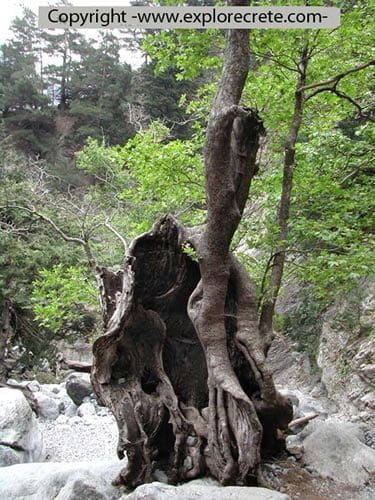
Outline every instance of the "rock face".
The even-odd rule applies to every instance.
[[[363,421],[375,425],[375,396],[373,390],[375,382],[375,336],[371,334],[375,329],[375,282],[367,282],[357,293],[332,307],[327,311],[323,319],[323,324],[319,347],[318,364],[321,370],[321,379],[326,388],[329,398],[336,402],[343,414],[350,415],[353,421]]]
[[[67,393],[74,403],[75,405],[80,406],[83,402],[84,398],[88,397],[93,391],[90,380],[90,375],[83,373],[72,373],[68,378],[66,382],[66,389]]]
[[[275,383],[279,386],[286,386],[296,388],[304,388],[313,385],[314,379],[312,374],[311,365],[308,356],[304,353],[296,351],[296,347],[290,339],[284,335],[276,333],[267,357],[267,361],[272,371]]]
[[[10,500],[23,498],[30,500],[107,500],[119,498],[122,492],[111,485],[111,481],[125,464],[119,462],[79,463],[58,463],[26,464],[14,465],[0,469],[0,498]]]
[[[373,390],[375,382],[375,281],[366,280],[362,282],[343,299],[338,300],[322,314],[313,296],[305,293],[303,288],[295,283],[287,284],[278,301],[277,312],[283,320],[283,329],[287,334],[277,334],[269,352],[268,361],[278,387],[288,390],[298,397],[297,390],[304,394],[298,406],[301,414],[295,414],[295,418],[304,414],[302,406],[307,407],[304,403],[307,394],[324,405],[323,412],[317,408],[319,414],[336,413],[354,422],[363,422],[371,425],[375,425],[375,395]],[[308,352],[314,368],[310,370]]]
[[[42,434],[39,429],[38,423],[27,401],[21,391],[7,388],[0,388],[0,465],[8,465],[16,463],[39,461],[43,460],[45,456]]]
[[[290,436],[287,440],[287,449],[298,458],[302,458],[303,463],[323,477],[332,479],[336,482],[359,488],[363,487],[375,473],[375,450],[362,443],[365,439],[363,427],[355,424],[341,422],[335,419],[329,419],[325,421],[311,422],[298,436]]]
[[[288,495],[264,488],[250,487],[222,487],[212,480],[204,479],[206,480],[196,480],[177,487],[157,482],[141,485],[133,493],[122,495],[121,500],[192,500],[196,499],[235,500],[287,500],[291,498]]]

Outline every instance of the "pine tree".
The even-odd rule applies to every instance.
[[[74,70],[71,82],[71,114],[77,118],[76,139],[83,142],[87,136],[103,139],[110,144],[123,143],[132,135],[133,131],[128,121],[128,103],[130,99],[132,74],[130,65],[120,62],[120,42],[116,36],[108,32],[101,32],[99,41],[92,40],[84,41],[80,47],[80,60],[73,63]]]

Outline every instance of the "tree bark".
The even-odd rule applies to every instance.
[[[4,298],[2,308],[0,330],[0,383],[5,383],[7,379],[8,369],[7,369],[5,360],[7,343],[10,335],[10,304],[8,300]]]
[[[230,243],[242,216],[252,179],[256,171],[256,156],[263,125],[256,112],[239,106],[249,62],[248,30],[233,30],[228,32],[224,69],[208,124],[204,151],[207,207],[207,222],[202,231],[185,229],[171,216],[164,217],[148,232],[135,239],[130,246],[123,270],[114,273],[104,268],[99,268],[105,334],[95,342],[92,375],[93,387],[98,396],[114,413],[119,429],[118,455],[121,459],[127,452],[128,463],[116,481],[133,487],[153,480],[155,469],[163,469],[171,482],[183,481],[208,473],[215,477],[223,484],[255,484],[260,477],[259,467],[262,456],[275,455],[280,448],[276,429],[285,429],[292,418],[292,404],[276,392],[271,375],[265,363],[265,345],[258,327],[255,292],[244,269],[230,251]],[[197,254],[197,261],[183,251],[186,244],[192,247]],[[248,5],[244,0],[234,0],[231,5]]]

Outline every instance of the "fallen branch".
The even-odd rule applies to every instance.
[[[64,357],[60,356],[57,360],[60,369],[72,369],[77,372],[90,373],[91,373],[91,369],[92,365],[90,364],[91,363],[72,360],[65,359]]]
[[[311,420],[314,419],[320,415],[318,413],[314,413],[314,414],[309,415],[296,419],[292,421],[288,424],[288,428],[290,429],[292,428],[300,425],[306,423]]]

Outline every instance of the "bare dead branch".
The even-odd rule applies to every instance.
[[[120,241],[123,247],[124,251],[124,255],[126,255],[128,251],[128,244],[125,238],[108,222],[105,222],[104,224],[104,228],[105,227],[113,233]]]
[[[60,369],[72,369],[77,372],[90,373],[92,365],[90,363],[72,360],[66,359],[64,357],[60,352],[57,356],[57,357],[56,361],[59,366]]]
[[[288,428],[290,429],[297,426],[301,425],[319,416],[318,412],[313,414],[309,415],[296,419],[292,421],[288,424]]]
[[[53,220],[44,214],[35,209],[35,207],[28,207],[20,205],[7,205],[5,206],[1,206],[0,209],[16,209],[25,211],[33,215],[48,223],[63,240],[67,242],[77,244],[83,247],[89,262],[91,268],[96,275],[96,261],[92,253],[88,240],[67,235]]]
[[[53,228],[65,241],[82,245],[85,245],[85,243],[82,239],[70,236],[69,236],[59,227],[58,227],[54,221],[45,215],[37,211],[34,207],[30,208],[25,206],[17,205],[10,205],[6,206],[1,206],[0,209],[18,209],[29,213],[38,217],[53,227]]]

